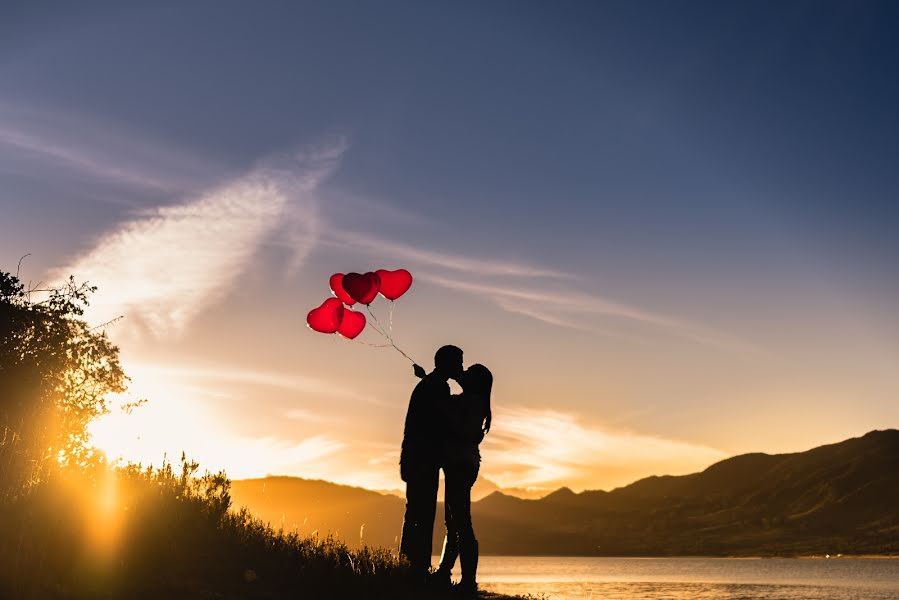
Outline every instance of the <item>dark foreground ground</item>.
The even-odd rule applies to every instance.
[[[410,586],[406,566],[390,550],[368,547],[353,549],[332,538],[285,533],[251,517],[246,510],[230,510],[229,481],[223,474],[196,476],[197,465],[183,461],[179,470],[166,465],[159,469],[99,467],[62,473],[19,494],[7,494],[0,512],[0,598],[90,600],[147,599],[259,600],[292,599],[375,599],[458,600],[461,595]],[[503,600],[509,598],[482,592],[480,599]]]

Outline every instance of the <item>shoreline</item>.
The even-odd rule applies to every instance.
[[[899,554],[894,555],[888,554],[829,554],[787,555],[657,555],[653,556],[635,555],[521,555],[499,554],[481,554],[482,557],[501,558],[529,558],[578,559],[582,558],[599,559],[620,559],[643,560],[672,559],[712,559],[745,560],[789,559],[802,560],[836,560],[857,559],[880,560],[894,560],[899,559]]]

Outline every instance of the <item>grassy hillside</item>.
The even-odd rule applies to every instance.
[[[325,535],[299,535],[278,531],[241,510],[230,510],[230,482],[221,474],[195,477],[197,465],[183,462],[180,470],[131,467],[115,470],[99,466],[91,469],[63,471],[15,498],[4,501],[0,515],[0,598],[130,599],[134,598],[235,599],[313,598],[346,599],[379,598],[439,598],[450,595],[429,593],[409,584],[406,568],[389,549],[351,548]]]
[[[280,528],[303,535],[334,535],[353,548],[369,545],[394,549],[398,547],[403,520],[405,501],[395,495],[375,492],[361,488],[334,484],[330,482],[289,477],[268,477],[256,479],[237,480],[232,483],[232,498],[235,506],[247,507],[253,515]]]

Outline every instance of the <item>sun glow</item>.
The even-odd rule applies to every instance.
[[[208,387],[194,379],[192,374],[137,366],[130,368],[134,380],[128,394],[111,399],[112,406],[122,406],[143,397],[148,401],[129,412],[116,409],[94,421],[88,428],[93,446],[105,454],[109,461],[159,466],[164,460],[175,463],[184,453],[188,459],[198,461],[203,469],[215,472],[224,469],[231,478],[242,478],[321,467],[321,461],[345,447],[345,443],[321,432],[299,439],[283,439],[273,435],[250,437],[238,433],[224,421],[216,410],[223,398],[235,399],[219,382]],[[320,469],[314,473],[323,476]]]
[[[89,470],[62,470],[59,482],[61,486],[57,489],[63,502],[74,509],[73,515],[77,515],[73,523],[81,533],[82,537],[85,564],[104,571],[111,565],[120,549],[125,535],[128,499],[116,469],[109,466],[98,466]]]
[[[178,459],[172,454],[183,452],[191,453],[209,447],[216,434],[208,427],[210,420],[197,402],[191,401],[190,391],[174,382],[166,381],[159,378],[141,377],[140,370],[135,368],[134,382],[128,393],[111,398],[111,404],[115,407],[111,412],[96,419],[88,428],[91,438],[91,443],[112,461],[135,462],[146,464],[160,464],[166,457]],[[147,402],[127,412],[119,408],[140,398],[147,398]]]
[[[85,510],[88,540],[94,553],[103,557],[111,556],[115,552],[120,536],[122,525],[122,509],[116,474],[112,469],[105,469],[95,491],[93,497],[87,499]]]

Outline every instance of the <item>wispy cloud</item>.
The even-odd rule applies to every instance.
[[[187,382],[197,385],[204,384],[203,389],[217,386],[230,387],[236,384],[270,387],[320,396],[368,402],[376,402],[369,394],[361,394],[352,389],[329,380],[295,373],[290,374],[230,366],[205,367],[199,366],[176,366],[140,363],[129,365],[129,373],[133,379],[157,380],[162,379],[180,383]]]
[[[335,167],[346,146],[337,145],[297,155],[289,163],[282,160],[261,166],[247,175],[180,204],[147,211],[101,237],[93,248],[53,274],[57,278],[73,274],[103,288],[89,312],[89,317],[100,322],[123,314],[159,335],[178,332],[205,307],[219,300],[245,269],[262,241],[280,227],[288,206],[307,209],[308,219],[303,228],[295,221],[290,232],[299,253],[294,259],[294,267],[303,259],[317,236],[315,213],[315,189]]]
[[[435,221],[413,210],[371,196],[350,192],[344,189],[329,189],[323,197],[323,204],[327,206],[327,216],[336,222],[343,223],[348,221],[353,222],[361,218],[368,224],[373,224],[383,227],[413,227],[417,228],[434,226]]]
[[[348,248],[366,256],[413,267],[418,278],[440,286],[487,298],[504,310],[556,326],[590,331],[620,338],[634,333],[618,331],[601,320],[618,319],[649,326],[705,344],[739,346],[726,336],[694,324],[585,291],[575,274],[539,264],[480,257],[413,245],[374,234],[350,230],[328,222],[335,210],[377,214],[391,221],[406,213],[386,204],[357,197],[344,198],[332,190],[329,197],[338,199],[323,212],[320,184],[335,167],[349,145],[342,136],[298,153],[270,158],[248,174],[178,203],[143,211],[99,239],[94,247],[51,275],[60,278],[72,273],[103,288],[88,316],[100,322],[124,314],[129,322],[160,335],[177,333],[205,307],[221,299],[244,270],[261,244],[272,243],[289,249],[286,275],[294,276],[318,244]],[[182,169],[179,165],[204,162],[186,159],[172,150],[129,139],[109,129],[60,116],[0,105],[0,143],[93,177],[171,196],[199,183],[196,173],[216,171],[207,167]]]
[[[652,328],[665,334],[690,340],[694,342],[722,347],[746,349],[743,344],[727,335],[704,326],[622,302],[611,300],[600,293],[586,291],[581,277],[563,270],[522,262],[478,258],[458,253],[433,250],[367,234],[327,226],[320,237],[321,243],[340,248],[354,248],[376,260],[391,260],[415,269],[416,279],[485,298],[504,310],[557,326],[622,338],[633,337],[634,332],[614,328],[612,320],[623,321]]]
[[[64,165],[86,171],[95,176],[107,179],[163,191],[174,191],[173,187],[170,182],[164,179],[158,179],[138,171],[105,163],[81,152],[62,146],[50,143],[39,137],[22,132],[7,128],[0,128],[0,143],[38,154],[56,161]]]
[[[211,470],[225,468],[232,477],[258,476],[270,473],[321,473],[324,463],[335,469],[331,461],[349,442],[339,438],[339,431],[323,431],[320,426],[290,420],[292,410],[270,415],[262,435],[250,433],[245,427],[248,415],[234,419],[250,406],[252,411],[258,410],[259,387],[274,387],[299,394],[287,394],[305,403],[319,397],[334,399],[359,399],[355,393],[340,386],[317,378],[221,366],[196,368],[138,363],[127,367],[132,379],[131,390],[110,400],[116,405],[143,398],[150,400],[129,414],[115,410],[95,421],[90,428],[94,443],[110,456],[147,463],[159,463],[164,457],[177,458],[183,452]],[[260,397],[271,397],[271,390]],[[280,422],[283,427],[272,427]]]
[[[609,300],[597,295],[588,294],[570,289],[551,290],[515,285],[492,285],[426,274],[424,279],[440,286],[484,296],[491,299],[505,309],[545,320],[547,314],[588,314],[603,315],[628,319],[665,327],[684,327],[683,323],[668,317]],[[570,323],[566,320],[559,319],[547,321],[555,324]]]
[[[0,151],[4,156],[7,167],[15,161],[42,178],[46,178],[48,173],[57,178],[74,174],[97,181],[155,193],[170,194],[184,193],[222,177],[222,170],[210,163],[160,142],[153,142],[124,135],[102,122],[7,104],[0,104]]]
[[[725,457],[723,452],[707,446],[655,436],[584,424],[576,415],[558,411],[509,407],[497,410],[494,419],[495,429],[486,437],[483,450],[485,456],[484,475],[504,487],[550,487],[564,484],[584,488],[607,488],[628,483],[644,476],[693,472]]]
[[[265,474],[300,473],[309,473],[319,476],[319,466],[323,459],[330,457],[345,447],[345,443],[326,435],[319,435],[304,439],[298,443],[272,437],[252,438],[239,438],[232,443],[213,448],[210,454],[210,460],[215,460],[218,464],[227,465],[228,473],[237,478],[259,476],[261,467],[265,469]]]
[[[321,467],[330,459],[346,447],[346,443],[326,434],[320,434],[298,439],[289,439],[273,436],[250,437],[216,427],[206,415],[190,413],[191,405],[153,402],[132,415],[112,413],[93,422],[90,429],[94,441],[110,458],[147,464],[159,464],[165,457],[176,458],[183,452],[209,470],[225,469],[231,477],[239,478],[288,473],[311,473],[322,476]]]
[[[613,325],[625,323],[637,324],[668,335],[682,338],[698,343],[728,348],[746,350],[747,346],[726,334],[715,331],[705,326],[608,299],[597,293],[588,293],[565,281],[547,283],[533,280],[499,283],[482,283],[476,280],[463,280],[425,272],[419,274],[419,278],[436,285],[486,298],[507,312],[518,314],[553,325],[621,338],[632,337],[634,333]]]
[[[356,248],[371,256],[395,259],[405,264],[439,267],[447,270],[467,273],[476,276],[488,276],[492,275],[518,277],[549,278],[572,278],[572,275],[563,271],[515,262],[477,258],[454,253],[434,251],[418,246],[409,245],[362,233],[342,231],[335,228],[329,231],[327,236],[323,236],[322,242],[336,246]]]
[[[303,408],[295,408],[288,410],[285,416],[289,420],[310,423],[318,423],[329,420],[327,417],[318,412]]]

